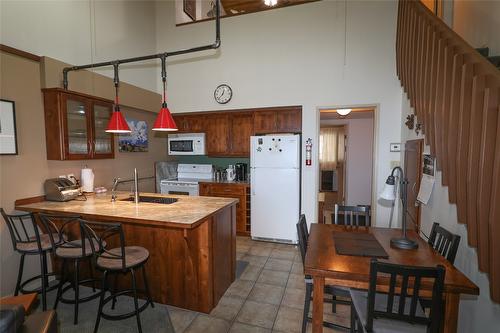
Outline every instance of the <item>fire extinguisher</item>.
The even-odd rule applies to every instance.
[[[310,138],[309,137],[306,141],[306,166],[311,166],[312,162],[312,139]]]

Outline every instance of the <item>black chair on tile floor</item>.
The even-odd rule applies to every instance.
[[[95,282],[100,280],[94,278],[92,260],[93,252],[89,241],[81,242],[85,239],[83,230],[80,224],[80,220],[78,216],[59,216],[39,213],[41,223],[46,230],[52,230],[58,234],[57,239],[63,239],[58,243],[55,242],[54,233],[49,233],[49,239],[55,249],[54,254],[56,257],[62,260],[61,269],[61,275],[54,307],[56,310],[59,302],[67,304],[74,304],[74,325],[78,323],[79,304],[85,302],[90,301],[100,296],[100,291],[96,291],[95,286]],[[92,283],[93,290],[93,294],[84,297],[80,297],[80,284]],[[89,278],[85,279],[81,279],[80,272],[80,263],[85,261],[87,262],[89,271]],[[68,262],[73,262],[73,278],[68,278]],[[65,298],[64,293],[70,289],[74,290],[74,298]],[[101,250],[100,244],[95,240],[93,246],[97,252]],[[56,225],[56,221],[61,224],[58,229]],[[67,282],[69,284],[64,287]]]
[[[332,312],[336,312],[336,304],[350,305],[351,301],[337,299],[338,296],[348,299],[350,298],[349,289],[335,286],[325,285],[324,294],[332,295],[332,299],[325,299],[324,301],[328,303],[332,303]],[[308,232],[306,219],[304,213],[299,217],[299,222],[296,224],[298,236],[299,248],[303,265],[305,262],[305,258],[307,247],[309,233]],[[311,320],[309,314],[310,304],[313,298],[313,280],[311,276],[307,275],[305,277],[306,289],[302,325],[302,333],[306,333],[307,322]],[[323,326],[330,328],[343,329],[348,330],[349,328],[337,324],[326,322],[323,322]]]
[[[0,208],[0,212],[7,225],[11,238],[14,251],[20,253],[21,257],[16,285],[14,295],[17,296],[20,292],[24,294],[36,292],[42,295],[42,307],[44,311],[47,309],[47,292],[57,288],[57,284],[50,286],[48,279],[54,273],[48,273],[47,260],[47,254],[55,249],[53,244],[59,244],[62,240],[56,230],[48,233],[41,233],[36,223],[35,216],[30,213],[15,215],[10,215],[5,212],[3,208]],[[34,255],[39,256],[41,272],[40,274],[23,281],[24,260],[26,255]],[[40,280],[40,287],[32,290],[25,289],[27,285],[37,280]]]
[[[352,304],[351,309],[351,332],[397,333],[401,332],[414,333],[439,333],[442,319],[442,299],[444,286],[445,270],[444,266],[430,267],[406,266],[379,262],[372,258],[370,266],[369,292],[351,289]],[[422,278],[429,284],[432,280],[433,286],[430,313],[428,317],[418,302]],[[376,292],[377,278],[380,272],[390,279],[389,293],[380,293]],[[396,281],[402,281],[400,285],[396,294]]]
[[[439,225],[440,224],[434,221],[428,241],[429,244],[444,257],[452,264],[454,264],[458,248],[460,241],[460,236],[452,233],[447,230]]]
[[[103,271],[102,282],[102,292],[100,297],[98,313],[94,329],[94,333],[98,331],[99,325],[101,318],[112,320],[121,320],[136,316],[138,331],[142,332],[140,316],[140,312],[144,311],[148,306],[154,307],[150,294],[146,273],[145,265],[149,257],[149,253],[147,249],[137,246],[126,246],[124,233],[121,224],[117,223],[91,223],[81,220],[81,226],[85,233],[86,240],[90,244],[96,260],[96,268]],[[112,309],[114,309],[116,298],[121,295],[129,294],[131,293],[134,299],[134,310],[124,314],[110,314],[103,311],[103,306],[112,300]],[[126,274],[131,273],[131,289],[117,291],[116,281],[112,288],[108,288],[107,278],[109,274]],[[142,269],[144,286],[144,290],[138,290],[137,285],[136,270]],[[112,249],[106,249],[104,242],[109,240],[111,242],[116,242],[119,246]],[[141,306],[139,306],[138,299],[138,293],[143,293],[146,298],[146,302]],[[99,244],[100,252],[94,245],[96,241]],[[104,296],[108,290],[111,295],[107,297]]]

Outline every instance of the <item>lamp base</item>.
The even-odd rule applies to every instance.
[[[414,241],[407,238],[394,238],[390,240],[391,247],[402,249],[416,249],[418,248],[418,244]]]

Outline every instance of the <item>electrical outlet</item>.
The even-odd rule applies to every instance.
[[[396,167],[400,166],[400,161],[391,161],[390,164],[390,168],[392,169]]]

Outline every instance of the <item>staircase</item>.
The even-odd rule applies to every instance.
[[[487,47],[483,47],[485,48],[476,48],[476,50],[497,68],[500,69],[500,56],[489,56],[489,48]]]

